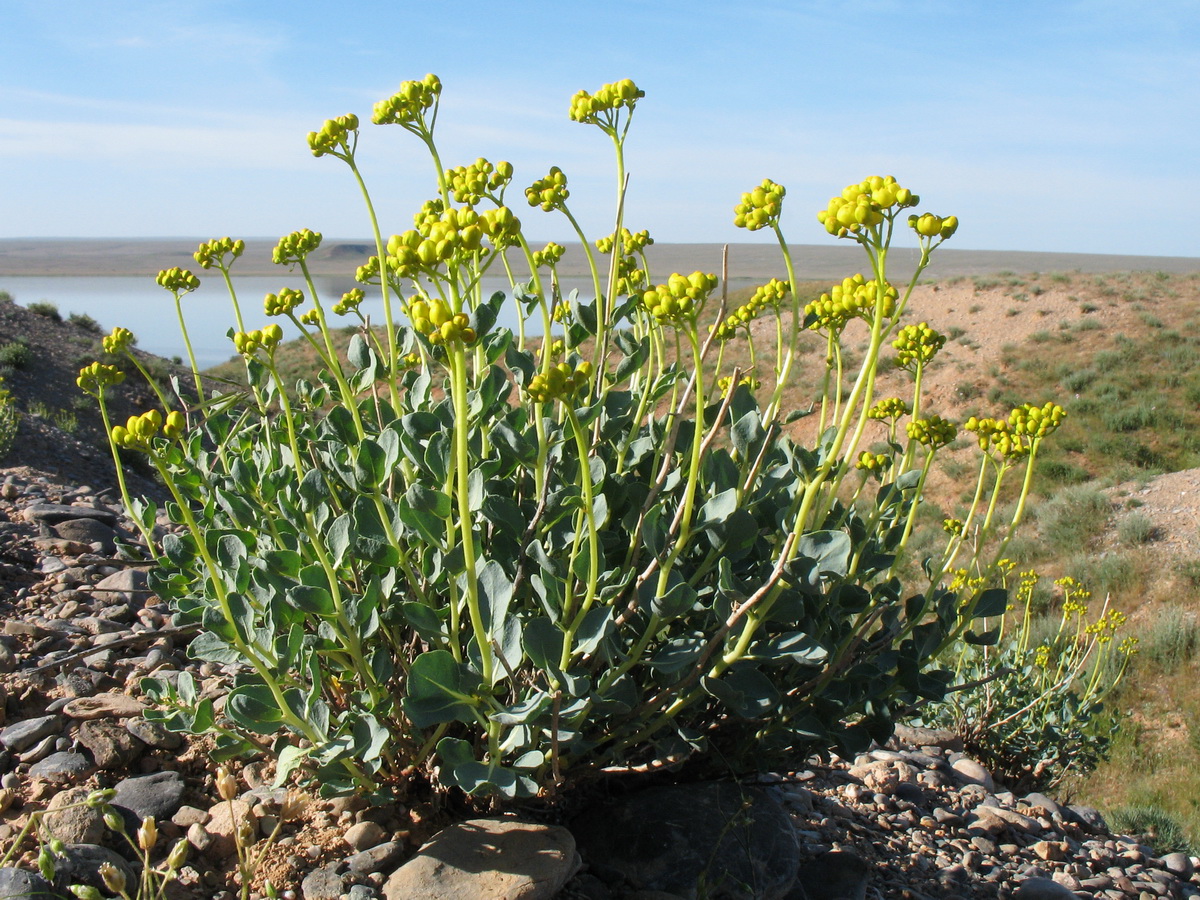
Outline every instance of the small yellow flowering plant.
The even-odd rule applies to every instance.
[[[951,649],[957,683],[972,686],[969,690],[952,690],[945,699],[922,708],[921,721],[958,732],[969,751],[986,764],[997,778],[1013,791],[1048,790],[1070,775],[1089,772],[1106,754],[1119,722],[1105,706],[1105,699],[1122,680],[1136,651],[1137,637],[1118,637],[1127,617],[1104,602],[1096,615],[1091,592],[1070,575],[1053,580],[1054,607],[1049,614],[1037,614],[1034,597],[1043,580],[1034,569],[1016,573],[1014,563],[1002,558],[995,568],[1004,585],[1015,582],[1014,605],[988,622],[994,626],[995,642],[965,642]],[[955,577],[968,582],[971,574],[961,569]]]
[[[428,147],[437,191],[395,235],[383,233],[356,157],[362,122],[353,114],[330,119],[307,137],[314,158],[344,163],[364,198],[376,253],[354,273],[360,285],[331,302],[319,293],[306,263],[323,236],[307,228],[281,238],[273,259],[297,280],[264,298],[267,328],[242,327],[230,272],[244,245],[225,237],[198,247],[197,264],[222,271],[235,302],[234,348],[244,361],[249,391],[206,394],[198,372],[194,390],[110,431],[113,448],[145,454],[173,496],[165,510],[176,527],[157,540],[154,508],[126,496],[157,564],[153,585],[173,602],[179,620],[202,626],[190,653],[238,670],[222,705],[200,692],[191,678],[145,680],[158,719],[174,730],[211,733],[222,757],[273,749],[280,785],[295,777],[319,782],[324,791],[384,791],[407,778],[427,778],[476,796],[527,797],[618,768],[696,763],[694,770],[746,771],[825,747],[852,750],[889,735],[896,710],[942,695],[953,676],[938,660],[982,619],[997,616],[1008,602],[992,563],[1021,513],[1002,523],[984,492],[917,585],[899,577],[930,469],[960,428],[922,405],[921,375],[940,345],[932,332],[900,325],[918,277],[958,221],[915,210],[920,199],[893,178],[871,177],[846,187],[817,217],[831,234],[862,246],[867,267],[805,305],[782,228],[786,189],[768,178],[735,203],[734,226],[777,235],[784,270],[734,306],[714,270],[653,274],[653,238],[626,226],[625,142],[643,91],[627,79],[574,95],[569,117],[604,133],[616,152],[616,200],[612,231],[592,243],[575,218],[567,174],[555,167],[524,188],[525,214],[565,223],[579,243],[532,246],[506,196],[516,174],[506,161],[443,167],[435,137],[443,84],[430,74],[376,105],[372,121],[404,128]],[[827,337],[819,436],[812,447],[794,440],[785,401],[807,331]],[[1022,406],[1001,426],[989,425],[984,465],[1025,469],[1023,498],[1040,444],[1062,412]],[[895,345],[915,379],[912,401],[875,397],[881,352]],[[287,327],[318,359],[312,376],[287,385],[276,361]],[[725,362],[732,341],[754,341],[756,329],[774,337],[774,359],[747,372]],[[905,286],[888,282],[888,254],[900,230],[916,239],[920,264]],[[583,254],[593,295],[561,297],[556,269],[566,254]],[[88,367],[79,384],[103,404],[117,377],[105,367]],[[851,319],[869,332],[856,373],[840,343]],[[159,278],[178,303],[197,277],[172,269]],[[338,316],[362,326],[343,356],[332,340]],[[495,323],[506,302],[517,311],[516,333]],[[484,291],[487,274],[507,277],[509,295]],[[366,328],[371,303],[382,312],[382,328]],[[885,431],[883,448],[864,449],[877,427]]]

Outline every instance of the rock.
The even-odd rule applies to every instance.
[[[109,717],[125,718],[142,715],[147,707],[141,701],[124,694],[111,693],[76,698],[67,703],[63,710],[65,714],[75,719],[88,720]]]
[[[1166,854],[1162,857],[1162,861],[1165,868],[1171,873],[1184,880],[1190,879],[1194,872],[1194,867],[1190,857],[1186,853],[1178,852]]]
[[[334,863],[316,869],[306,875],[302,882],[301,887],[302,894],[305,900],[340,900],[345,890],[345,879],[337,873],[338,864]],[[412,897],[419,896],[413,893]]]
[[[1107,825],[1102,815],[1093,807],[1082,805],[1072,805],[1067,807],[1066,816],[1070,820],[1085,826],[1095,832],[1108,832]]]
[[[106,604],[115,603],[119,601],[128,603],[135,608],[142,607],[148,595],[148,575],[145,570],[129,568],[105,577],[90,588],[93,595]]]
[[[244,826],[249,829],[251,841],[257,833],[257,818],[252,811],[250,804],[243,800],[235,799],[231,801],[220,801],[209,810],[210,817],[204,828],[213,839],[213,844],[208,851],[211,858],[220,860],[232,857],[236,852],[235,827]]]
[[[43,822],[51,836],[68,844],[99,844],[108,830],[104,826],[102,810],[82,805],[92,792],[86,788],[78,787],[61,791],[53,797],[47,807]]]
[[[991,775],[986,768],[974,760],[967,757],[961,757],[952,763],[952,768],[958,781],[963,784],[976,784],[981,786],[989,793],[994,793],[995,785]]]
[[[6,643],[0,643],[0,674],[5,674],[10,673],[15,670],[18,661],[15,651]]]
[[[63,895],[53,892],[50,884],[37,873],[19,868],[3,867],[0,871],[0,900],[30,900],[30,898],[47,898],[47,900],[56,900]]]
[[[1048,878],[1034,877],[1023,880],[1012,894],[1013,900],[1076,900],[1076,895],[1069,889]]]
[[[112,800],[112,805],[127,809],[140,821],[148,816],[160,821],[171,818],[182,804],[185,788],[183,777],[178,772],[164,771],[148,775],[125,778],[115,785],[116,793]]]
[[[192,806],[184,805],[179,808],[174,814],[170,820],[180,828],[187,829],[192,825],[197,823],[203,825],[209,819],[209,812]]]
[[[355,851],[360,851],[368,849],[380,843],[384,836],[384,829],[375,822],[365,821],[356,824],[347,829],[344,835],[345,842]]]
[[[117,723],[108,720],[92,719],[83,722],[78,730],[77,739],[91,754],[98,768],[105,771],[118,771],[126,769],[140,754],[146,746]],[[80,698],[89,700],[93,698]]]
[[[382,890],[384,900],[475,900],[482,897],[491,900],[548,900],[558,892],[578,867],[575,841],[567,829],[524,822],[514,818],[471,820],[451,826],[438,833],[408,862],[389,877]]]
[[[12,751],[18,753],[29,748],[49,735],[57,734],[61,730],[62,720],[56,714],[19,721],[0,730],[0,744]]]
[[[1064,816],[1065,810],[1059,803],[1046,795],[1038,792],[1027,794],[1021,801],[1030,808],[1040,808],[1053,815]]]
[[[136,738],[156,749],[174,750],[182,745],[183,740],[181,735],[171,731],[160,723],[141,718],[132,718],[125,725],[126,730]]]
[[[127,885],[133,887],[137,885],[137,874],[127,861],[112,849],[94,844],[80,843],[67,845],[62,855],[56,859],[54,881],[56,887],[65,892],[69,886],[78,884],[89,885],[103,891],[105,886],[99,871],[101,865],[107,862],[125,873]]]
[[[819,856],[800,867],[797,878],[807,900],[864,900],[868,883],[868,865],[860,856],[850,851],[830,851]]]
[[[113,512],[92,507],[73,506],[49,503],[34,503],[24,509],[23,516],[28,523],[43,523],[50,525],[56,525],[70,520],[88,518],[96,520],[112,527],[117,525],[117,517]]]
[[[1034,843],[1031,848],[1040,859],[1048,861],[1059,861],[1066,860],[1068,848],[1067,842],[1042,840]]]
[[[388,841],[351,855],[346,861],[350,873],[357,876],[364,876],[387,870],[399,862],[406,852],[406,844],[396,841]]]
[[[33,778],[57,784],[68,784],[87,776],[96,768],[83,754],[72,751],[61,751],[53,753],[31,767],[28,774]]]
[[[961,737],[954,732],[943,729],[936,729],[896,724],[894,730],[894,737],[897,742],[910,747],[938,747],[948,751],[963,752],[963,743]]]
[[[90,546],[97,543],[101,545],[102,553],[114,553],[116,533],[113,528],[96,519],[90,518],[77,518],[68,520],[52,526],[52,530],[62,539]]]
[[[571,824],[582,853],[601,879],[607,871],[626,879],[634,889],[659,890],[688,895],[703,878],[708,887],[742,885],[763,900],[784,896],[795,879],[798,866],[796,839],[790,816],[768,790],[724,782],[704,783],[656,787],[627,795],[614,803],[588,812]]]

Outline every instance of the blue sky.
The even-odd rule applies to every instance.
[[[956,1],[944,0],[768,0],[750,3],[611,0],[604,4],[508,2],[346,2],[161,0],[5,0],[0,42],[0,237],[141,236],[276,236],[304,226],[341,238],[367,235],[367,220],[344,165],[309,155],[304,136],[328,117],[353,111],[368,120],[371,106],[405,80],[436,71],[444,83],[438,138],[444,164],[508,158],[524,185],[557,164],[569,175],[576,213],[592,236],[612,230],[611,148],[599,130],[568,121],[567,104],[574,91],[630,76],[645,90],[628,143],[631,192],[626,221],[665,242],[758,240],[731,225],[739,194],[768,176],[788,187],[784,227],[793,244],[828,241],[814,214],[846,184],[872,174],[892,174],[923,197],[922,209],[961,218],[952,247],[1200,256],[1190,210],[1200,153],[1200,0]],[[387,233],[404,230],[421,202],[434,194],[433,169],[420,144],[400,128],[365,125],[359,156]],[[568,238],[564,224],[522,204],[518,212],[533,239]]]

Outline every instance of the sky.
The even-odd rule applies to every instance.
[[[0,21],[0,237],[275,237],[305,226],[338,238],[365,238],[370,226],[351,174],[341,161],[311,156],[305,135],[333,116],[355,111],[364,121],[358,157],[386,234],[411,228],[411,216],[435,191],[434,168],[421,143],[399,127],[370,125],[370,108],[405,81],[436,72],[444,84],[436,136],[444,165],[507,158],[517,169],[510,200],[532,240],[571,239],[565,220],[526,206],[520,188],[559,165],[568,175],[572,209],[590,237],[611,232],[615,186],[611,143],[599,130],[567,119],[570,96],[628,76],[643,90],[625,151],[631,182],[625,222],[665,243],[764,240],[732,226],[732,209],[742,194],[767,177],[787,187],[782,228],[791,244],[832,242],[815,217],[831,196],[870,175],[893,175],[923,199],[919,210],[960,217],[952,247],[1200,257],[1200,238],[1188,212],[1200,156],[1200,0],[984,0],[635,0],[610,0],[604,4],[412,0],[317,2],[309,0],[3,0]]]

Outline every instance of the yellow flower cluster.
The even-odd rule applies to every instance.
[[[742,194],[740,203],[735,206],[734,225],[754,232],[766,227],[777,227],[782,209],[782,203],[786,192],[784,187],[767,178],[761,184],[750,192]]]
[[[344,293],[341,299],[332,306],[332,311],[338,315],[344,315],[358,308],[365,296],[364,292],[358,287]]]
[[[98,362],[94,362],[81,369],[76,380],[77,386],[87,393],[96,396],[100,394],[104,388],[123,382],[126,374],[116,367]]]
[[[526,198],[530,206],[539,206],[542,210],[547,212],[563,207],[570,194],[568,189],[566,176],[558,166],[552,166],[546,176],[533,182],[525,191]]]
[[[283,339],[283,331],[278,324],[271,324],[262,329],[258,329],[247,332],[238,332],[233,335],[233,342],[238,353],[247,356],[252,356],[260,350],[264,350],[270,355]]]
[[[285,315],[291,312],[303,303],[305,299],[304,295],[301,291],[287,287],[283,287],[278,295],[271,293],[266,294],[264,300],[264,310],[266,315],[270,317]]]
[[[879,420],[897,419],[912,412],[909,404],[900,398],[893,398],[881,399],[869,409],[867,413],[868,418]]]
[[[644,292],[641,299],[644,308],[660,322],[680,322],[691,318],[718,283],[716,275],[697,271],[688,276],[684,276],[678,273],[671,274],[666,284],[661,284]]]
[[[743,385],[747,387],[752,391],[756,391],[760,386],[759,380],[749,375],[745,375],[740,378],[738,382],[739,386]],[[717,384],[719,390],[723,393],[727,393],[732,385],[732,376],[723,376],[718,379]]]
[[[547,372],[535,374],[526,387],[526,392],[531,399],[539,403],[545,403],[557,400],[565,400],[586,389],[590,383],[594,371],[591,363],[583,360],[573,369],[569,364],[564,362],[550,368]]]
[[[506,206],[480,212],[469,206],[438,211],[438,204],[427,204],[416,218],[417,228],[391,237],[387,242],[388,267],[400,277],[411,277],[421,270],[433,270],[463,252],[470,253],[483,249],[483,239],[487,237],[495,248],[512,243],[521,223]],[[375,272],[367,271],[370,262],[356,273],[356,280],[364,282],[362,275],[372,276]]]
[[[1084,629],[1085,633],[1094,636],[1099,644],[1108,643],[1117,629],[1124,625],[1127,620],[1127,615],[1116,610],[1110,610]]]
[[[929,363],[946,342],[946,337],[930,327],[927,323],[922,322],[916,325],[908,325],[900,329],[892,345],[898,351],[896,359],[897,366],[911,370]]]
[[[654,243],[648,231],[644,230],[634,233],[622,226],[621,233],[621,239],[622,253],[627,254],[638,253]],[[608,254],[612,252],[615,242],[615,233],[595,240],[594,244],[599,252],[603,254]]]
[[[476,334],[473,328],[469,327],[469,319],[464,313],[454,314],[446,303],[439,298],[414,300],[409,306],[408,310],[414,329],[427,337],[431,344],[457,344],[469,345],[475,341]]]
[[[504,161],[494,164],[483,158],[478,158],[475,162],[467,166],[459,166],[445,171],[445,178],[451,192],[457,202],[475,205],[484,197],[490,194],[494,195],[511,181],[514,169],[511,163]]]
[[[855,464],[856,469],[873,474],[881,474],[891,468],[893,464],[893,458],[887,453],[873,453],[869,451],[862,451]]]
[[[871,321],[880,302],[878,286],[875,280],[866,280],[862,274],[856,274],[831,287],[830,291],[805,306],[805,316],[815,318],[808,327],[813,330],[826,329],[839,333],[850,320],[857,317]],[[886,318],[894,313],[898,292],[889,284],[884,284],[881,313]]]
[[[174,439],[182,435],[186,427],[186,420],[180,411],[169,412],[165,418],[159,410],[153,409],[140,415],[129,417],[125,425],[113,427],[111,434],[112,440],[116,445],[127,449],[148,450],[152,439],[161,433],[165,438]]]
[[[105,353],[115,355],[125,352],[136,342],[134,335],[129,329],[116,325],[110,333],[102,339],[102,348]]]
[[[841,237],[859,232],[864,226],[873,227],[881,224],[886,216],[893,215],[899,209],[914,206],[919,202],[919,197],[906,188],[901,187],[892,176],[872,176],[859,183],[847,186],[840,195],[831,198],[827,208],[818,212],[817,217],[828,233]]]
[[[541,250],[532,252],[533,260],[535,268],[540,268],[547,267],[552,268],[560,262],[565,253],[565,248],[555,242],[549,242]]]
[[[327,154],[338,156],[348,155],[350,148],[350,135],[357,132],[359,125],[358,115],[349,114],[325,121],[319,131],[309,133],[307,137],[308,146],[313,155],[318,158]]]
[[[942,527],[945,532],[952,536],[961,536],[964,532],[965,525],[962,520],[955,518],[945,518],[942,523]]]
[[[196,290],[200,284],[199,279],[190,271],[177,267],[173,267],[159,272],[156,278],[156,283],[167,290],[177,294],[190,292]]]
[[[777,279],[772,279],[765,284],[758,287],[747,302],[727,315],[717,328],[716,334],[719,340],[728,340],[734,337],[738,328],[744,327],[749,328],[750,324],[762,310],[767,308],[778,309],[791,290],[788,282]]]
[[[1024,404],[1012,410],[1009,417],[1009,422],[1014,433],[1033,439],[1040,439],[1055,431],[1066,417],[1066,412],[1061,406],[1049,401],[1040,407],[1029,404]]]
[[[593,95],[581,89],[571,98],[569,116],[572,121],[593,124],[602,124],[606,121],[611,124],[615,114],[624,108],[632,112],[638,99],[645,97],[645,92],[637,88],[636,84],[630,79],[625,79],[618,82],[605,84]]]
[[[952,442],[957,435],[957,428],[954,423],[948,421],[937,415],[932,415],[927,418],[914,420],[908,423],[906,430],[909,438],[931,449],[936,449]]]
[[[941,217],[930,213],[925,213],[919,216],[911,215],[908,219],[908,225],[916,231],[919,236],[928,238],[939,237],[945,240],[954,234],[959,224],[956,216]]]
[[[1030,448],[1029,442],[1012,432],[1010,424],[1007,420],[987,417],[981,418],[972,416],[963,425],[964,429],[976,435],[980,448],[986,452],[993,452],[1002,457],[1013,460],[1027,456]]]
[[[375,104],[373,108],[372,121],[376,124],[397,124],[408,126],[421,120],[425,111],[432,107],[437,101],[442,89],[441,81],[435,74],[427,74],[423,80],[404,81],[392,96]]]
[[[272,259],[274,263],[284,265],[304,260],[308,254],[316,250],[322,242],[322,234],[306,228],[291,233],[282,237],[272,252]]]
[[[234,258],[240,257],[245,250],[245,242],[241,240],[234,240],[227,236],[226,237],[200,243],[192,258],[203,268],[208,269],[214,265],[220,266],[225,256],[230,254]]]

